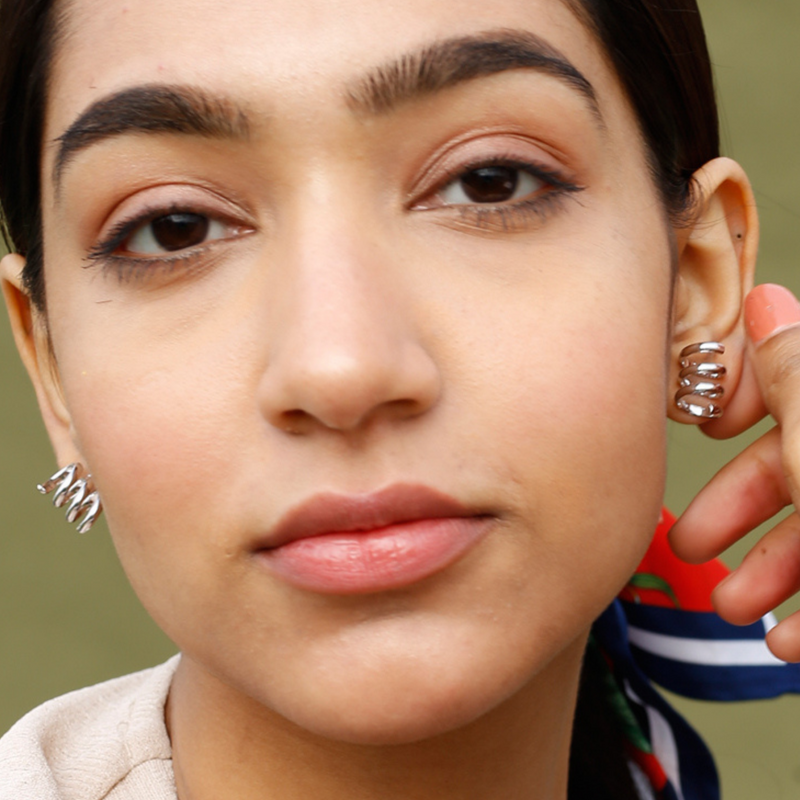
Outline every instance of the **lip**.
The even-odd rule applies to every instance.
[[[290,510],[254,548],[256,557],[284,580],[297,587],[321,593],[352,594],[385,591],[410,585],[448,567],[479,542],[495,520],[494,515],[468,507],[451,497],[423,485],[396,484],[374,493],[363,495],[318,494]]]

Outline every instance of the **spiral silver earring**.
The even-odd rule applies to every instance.
[[[723,413],[723,407],[716,402],[724,395],[724,388],[721,382],[726,374],[726,369],[717,357],[725,353],[725,347],[719,342],[703,342],[686,346],[680,353],[679,388],[675,397],[675,402],[678,408],[695,417],[705,420],[719,418]]]
[[[44,483],[36,486],[40,493],[47,494],[54,490],[53,505],[58,508],[69,502],[66,511],[66,518],[69,523],[73,523],[83,516],[77,527],[77,531],[82,534],[88,532],[102,511],[102,502],[98,493],[94,488],[91,474],[83,477],[84,467],[78,463],[73,463],[59,470]]]

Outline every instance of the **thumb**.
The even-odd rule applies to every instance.
[[[750,355],[766,407],[784,431],[794,439],[800,431],[800,303],[788,289],[775,284],[763,284],[754,288],[748,295],[745,302],[745,321],[750,343]]]

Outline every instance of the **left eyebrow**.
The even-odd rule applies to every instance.
[[[389,112],[399,105],[446,89],[471,80],[511,70],[530,69],[549,75],[559,80],[581,95],[600,126],[604,125],[594,88],[587,78],[557,49],[544,39],[528,31],[512,29],[499,29],[478,34],[439,41],[373,70],[350,87],[347,93],[348,105],[357,112],[379,115]]]
[[[90,106],[75,120],[65,132],[54,140],[57,148],[53,171],[54,185],[58,187],[63,171],[74,156],[94,144],[113,137],[133,133],[166,133],[195,135],[206,138],[243,140],[248,137],[250,128],[247,116],[243,110],[227,99],[211,95],[198,88],[180,85],[151,84],[132,87],[102,98]]]

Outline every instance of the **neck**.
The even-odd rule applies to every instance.
[[[267,796],[276,800],[299,800],[314,797],[323,800],[409,800],[481,800],[496,797],[512,800],[565,800],[572,723],[583,645],[582,639],[566,650],[542,672],[496,707],[464,727],[416,743],[387,745],[365,745],[336,742],[308,732],[219,681],[191,658],[184,656],[171,690],[167,713],[179,800],[209,800],[223,796],[235,800],[253,800]]]

